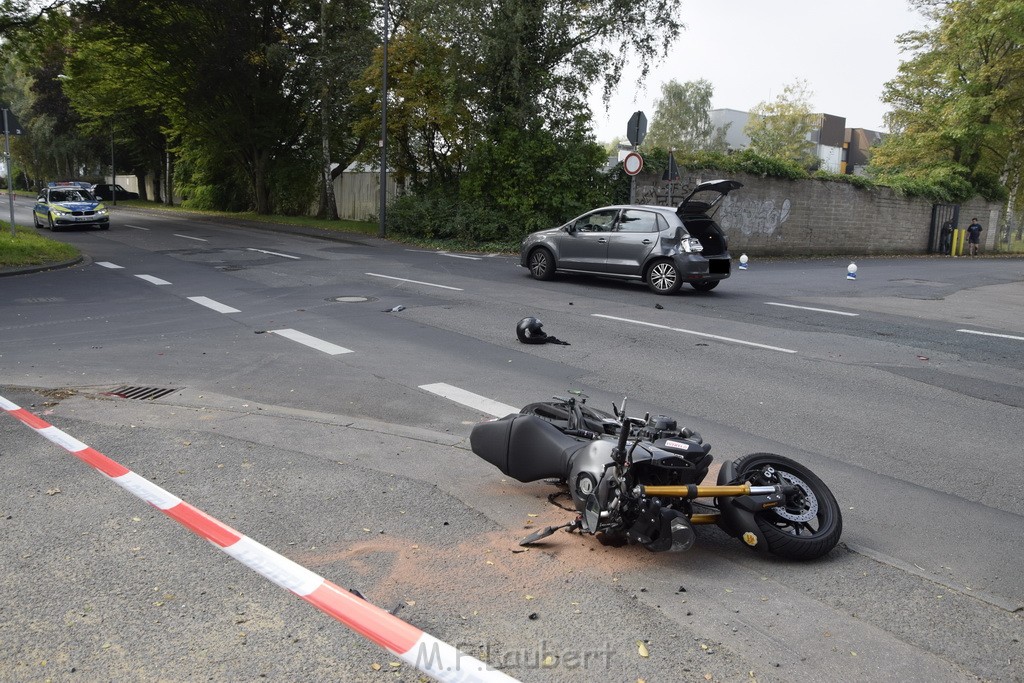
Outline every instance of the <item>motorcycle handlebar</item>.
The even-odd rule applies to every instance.
[[[632,418],[623,414],[621,417],[621,424],[618,436],[618,441],[613,457],[620,466],[625,460],[627,443],[632,431],[631,425],[642,426],[647,424],[647,419]]]

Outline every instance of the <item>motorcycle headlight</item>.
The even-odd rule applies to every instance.
[[[697,238],[691,237],[683,237],[681,243],[684,252],[689,253],[698,253],[703,251],[703,246]]]

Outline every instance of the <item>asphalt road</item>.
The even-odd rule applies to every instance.
[[[1013,680],[1024,676],[1020,645],[1024,599],[1021,411],[1024,401],[1024,259],[858,259],[858,279],[846,280],[847,260],[753,262],[711,293],[657,297],[638,284],[568,277],[538,284],[510,257],[417,250],[370,238],[324,240],[261,228],[118,210],[110,231],[59,233],[90,257],[79,267],[0,279],[0,395],[39,412],[59,427],[258,540],[384,606],[403,604],[401,616],[472,654],[489,649],[490,660],[522,680],[740,680],[901,680]],[[13,551],[2,555],[0,677],[24,680],[52,677],[164,679],[254,677],[417,680],[416,672],[389,664],[386,654],[190,536],[9,417],[0,424],[4,472],[0,532]],[[630,412],[667,413],[704,434],[720,460],[759,450],[782,453],[810,465],[832,488],[844,509],[844,545],[823,561],[801,565],[763,559],[712,529],[686,555],[657,555],[559,534],[541,549],[515,553],[524,528],[568,519],[545,499],[552,487],[513,483],[468,451],[465,437],[485,412],[441,396],[445,385],[514,407],[578,387],[600,408],[629,395]],[[523,346],[515,340],[514,325],[529,314],[570,346]],[[105,393],[124,385],[176,389],[157,401],[124,400]],[[529,666],[541,642],[563,663],[586,651],[588,666]],[[636,640],[647,641],[650,657],[640,657]]]

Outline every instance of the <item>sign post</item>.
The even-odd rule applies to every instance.
[[[642,111],[636,111],[630,118],[627,125],[627,138],[633,147],[632,154],[639,158],[639,155],[635,153],[637,146],[641,144],[647,133],[647,119],[645,115]],[[642,158],[640,158],[640,166],[632,173],[626,172],[631,176],[630,185],[630,195],[629,204],[635,203],[635,176],[642,168]]]

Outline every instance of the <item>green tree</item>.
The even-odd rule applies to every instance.
[[[319,10],[297,0],[284,2],[231,0],[213,4],[197,0],[98,0],[84,6],[83,15],[90,30],[83,39],[92,46],[104,41],[109,46],[103,66],[78,59],[71,74],[76,82],[95,72],[94,82],[116,87],[115,78],[124,78],[133,92],[144,92],[149,100],[156,101],[171,133],[180,145],[197,145],[207,152],[191,156],[196,161],[228,162],[235,171],[226,177],[234,177],[248,191],[247,203],[259,213],[268,213],[283,197],[274,191],[300,173],[315,178],[317,162],[302,145],[309,121],[308,102],[315,61],[308,56],[317,24],[308,20],[309,13]],[[116,99],[103,113],[100,101],[92,111],[95,118],[119,115]],[[312,193],[317,185],[309,178],[308,193]]]
[[[706,80],[679,82],[673,79],[662,85],[662,95],[656,102],[649,132],[644,142],[646,147],[671,148],[684,153],[700,151],[725,151],[725,129],[713,125],[710,113],[714,86]]]
[[[1003,195],[1006,186],[1020,187],[1024,126],[1024,6],[1014,0],[916,0],[912,3],[929,21],[928,29],[906,33],[899,37],[902,48],[913,56],[901,64],[896,78],[886,84],[883,100],[893,107],[886,119],[892,133],[872,155],[872,166],[882,180],[902,175],[930,181],[949,187],[952,198],[963,199],[977,192],[991,198]]]
[[[80,135],[78,129],[82,119],[63,92],[61,78],[67,54],[67,40],[73,29],[73,20],[64,11],[53,11],[28,18],[7,30],[5,39],[0,45],[0,55],[3,59],[3,98],[20,118],[24,134],[11,139],[12,155],[38,184],[46,180],[79,178],[83,169],[87,175],[98,170],[96,160],[102,147],[94,140]]]
[[[628,57],[636,58],[645,74],[655,56],[662,55],[679,33],[678,0],[641,0],[626,12],[616,0],[467,0],[440,3],[411,0],[399,9],[389,53],[389,136],[398,173],[412,180],[417,193],[430,205],[440,196],[463,207],[465,213],[500,221],[507,238],[538,225],[551,225],[606,191],[598,172],[605,154],[593,139],[587,95],[592,84],[602,80],[608,93],[617,82]],[[367,97],[379,101],[379,60],[362,81]],[[362,121],[361,128],[367,135],[380,119]],[[388,213],[393,218],[427,213],[411,211]],[[439,231],[419,221],[421,229],[434,235]]]
[[[743,132],[752,140],[748,149],[759,155],[792,161],[809,168],[816,164],[816,157],[813,144],[808,138],[816,123],[816,118],[811,109],[810,100],[813,94],[805,81],[798,80],[793,83],[785,85],[782,92],[772,101],[761,102],[750,111],[750,118]]]

